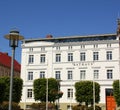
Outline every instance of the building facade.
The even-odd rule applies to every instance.
[[[11,57],[7,54],[9,53],[6,53],[0,52],[0,77],[9,76],[10,76],[11,70]],[[15,59],[14,62],[14,77],[20,77],[21,66]]]
[[[27,39],[23,40],[22,47],[21,77],[24,81],[22,98],[21,103],[21,107],[26,108],[30,106],[28,105],[36,101],[34,100],[33,87],[33,81],[38,78],[51,78],[49,77],[55,78],[62,81],[60,83],[61,87],[62,88],[60,88],[63,93],[63,95],[59,102],[60,102],[60,108],[63,110],[69,110],[71,105],[77,104],[76,100],[75,99],[75,89],[74,84],[79,81],[88,80],[94,81],[99,83],[100,85],[100,100],[99,104],[102,106],[105,106],[106,100],[106,92],[108,92],[112,90],[112,85],[114,80],[116,80],[120,79],[120,60],[119,31],[120,23],[118,22],[118,28],[117,34],[108,34],[96,35],[80,36],[64,37],[54,38],[50,35],[49,34],[46,38],[34,39]]]

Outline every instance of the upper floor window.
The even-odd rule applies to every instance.
[[[45,54],[41,54],[40,57],[40,61],[41,63],[45,63]]]
[[[61,78],[60,71],[56,71],[55,74],[55,78],[58,80],[62,79]]]
[[[28,48],[30,49],[28,50],[32,52],[33,50],[33,48]]]
[[[80,73],[80,79],[85,79],[86,77],[86,71],[85,70],[81,70]]]
[[[68,61],[73,61],[73,53],[68,53]]]
[[[40,78],[45,78],[45,71],[41,71],[40,74]]]
[[[41,51],[45,51],[45,47],[41,47]]]
[[[56,50],[60,50],[60,47],[58,46],[57,45]]]
[[[73,98],[73,89],[67,89],[67,98]]]
[[[99,70],[94,70],[94,74],[93,78],[96,79],[100,78],[99,77]]]
[[[32,89],[27,89],[27,98],[32,98]]]
[[[107,47],[111,47],[111,44],[107,44]]]
[[[106,59],[108,60],[112,60],[112,51],[107,51],[106,54]]]
[[[68,46],[68,50],[72,50],[72,46]]]
[[[73,76],[72,71],[68,71],[68,80],[73,79]]]
[[[81,52],[80,55],[80,61],[85,61],[86,57],[85,52]]]
[[[98,44],[96,44],[95,43],[94,48],[98,48]]]
[[[28,72],[28,80],[33,80],[33,72]]]
[[[107,70],[107,79],[112,79],[113,77],[113,70]]]
[[[99,60],[99,52],[93,52],[93,61],[95,61]]]
[[[31,65],[34,61],[34,55],[29,55],[29,58],[28,63],[31,63]]]
[[[56,54],[56,62],[61,62],[61,54]]]
[[[81,49],[85,48],[85,45],[81,45],[81,47],[80,45]]]

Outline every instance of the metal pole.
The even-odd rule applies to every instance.
[[[93,110],[95,110],[95,86],[94,77],[93,80]]]
[[[46,110],[48,110],[48,60],[47,62],[47,73],[46,86]]]
[[[47,77],[46,88],[46,110],[48,110],[48,79]]]
[[[13,86],[13,82],[14,68],[14,63],[15,51],[15,47],[12,47],[12,53],[11,66],[11,72],[10,81],[10,85],[9,98],[9,110],[12,110],[12,96]]]

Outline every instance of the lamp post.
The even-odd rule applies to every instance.
[[[10,81],[10,85],[9,98],[9,110],[12,110],[12,94],[13,86],[13,82],[14,68],[14,64],[15,52],[15,48],[18,47],[18,41],[24,39],[24,37],[20,35],[19,36],[19,31],[15,30],[11,30],[9,34],[5,35],[4,37],[9,40],[9,46],[12,47],[12,53],[11,66],[11,70]]]
[[[62,80],[59,78],[58,80],[57,78],[58,86],[58,95],[60,91],[61,84],[60,84]],[[59,95],[58,98],[57,110],[61,109],[60,108]]]

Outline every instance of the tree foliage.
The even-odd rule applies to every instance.
[[[0,103],[2,103],[4,99],[5,93],[6,84],[5,83],[3,80],[0,80]]]
[[[119,80],[115,80],[113,83],[113,94],[117,103],[118,106],[120,106],[120,84]]]
[[[86,105],[91,104],[93,104],[93,82],[91,81],[79,81],[81,82],[76,82],[75,85],[76,93],[75,94],[77,102],[81,103],[84,102],[85,102]],[[100,94],[100,85],[98,83],[94,82],[95,88],[95,102],[98,103],[100,99],[99,92]]]
[[[13,86],[12,97],[12,101],[17,103],[20,102],[22,93],[23,80],[19,78],[15,77],[14,79],[13,77]],[[10,77],[1,77],[0,80],[0,82],[5,82],[5,90],[3,95],[4,95],[3,101],[9,101],[9,96],[10,82]],[[1,88],[0,87],[0,89],[1,89]]]
[[[39,78],[39,79],[34,80],[34,85],[33,83],[34,90],[34,94],[35,100],[39,100],[43,102],[47,101],[46,100],[46,89],[47,85],[46,87],[47,79],[43,78]],[[49,78],[48,81],[48,101],[53,102],[55,102],[55,100],[61,97],[62,97],[62,92],[60,92],[58,88],[59,86],[59,84],[57,80],[53,78]]]

